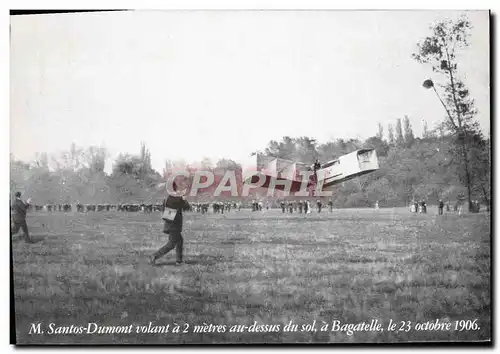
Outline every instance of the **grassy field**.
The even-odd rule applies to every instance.
[[[383,342],[489,340],[491,336],[490,262],[490,219],[487,213],[462,215],[448,214],[439,217],[433,209],[428,215],[411,214],[405,209],[348,209],[318,214],[284,214],[276,210],[253,213],[249,211],[202,215],[197,213],[185,213],[185,265],[175,266],[174,252],[161,259],[157,267],[148,265],[148,256],[166,242],[159,214],[145,215],[141,213],[33,213],[28,216],[28,224],[36,244],[25,244],[19,235],[13,237],[13,264],[17,339],[19,344],[87,343],[92,344],[119,343],[212,343]],[[170,325],[170,333],[120,334],[47,334],[49,322],[61,326],[86,326],[90,321],[104,326],[131,325]],[[331,325],[334,320],[355,324],[376,319],[383,324],[384,332],[366,331],[348,335],[344,332],[319,330],[324,321]],[[450,322],[476,319],[478,330],[448,331],[417,331],[415,324],[435,320]],[[256,322],[267,325],[278,324],[282,327],[292,321],[299,326],[297,332],[228,332],[232,325],[250,325]],[[193,333],[194,325],[227,325],[224,333]],[[387,331],[390,319],[402,327],[401,321],[411,321],[409,331]],[[31,324],[41,322],[44,334],[29,334]],[[316,331],[301,331],[302,324],[311,324],[316,319]],[[180,325],[180,333],[171,333],[175,323]]]

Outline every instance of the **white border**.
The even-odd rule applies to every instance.
[[[379,1],[341,0],[337,1],[317,0],[291,0],[285,1],[267,0],[253,1],[221,0],[162,1],[150,0],[139,1],[121,0],[100,1],[95,0],[81,1],[46,1],[42,2],[33,1],[2,1],[0,49],[1,67],[1,89],[0,96],[2,100],[0,106],[2,113],[0,132],[1,136],[0,140],[3,146],[0,163],[1,179],[5,184],[1,191],[0,213],[3,230],[6,234],[9,222],[7,219],[9,194],[7,186],[9,179],[9,44],[9,33],[8,29],[10,9],[155,9],[240,9],[328,9],[351,10],[355,9],[410,10],[416,9],[433,10],[462,10],[466,9],[475,10],[484,10],[491,9],[494,14],[499,12],[499,1],[487,0],[466,1],[462,0],[446,1],[425,0],[397,1]],[[9,345],[10,321],[10,294],[6,291],[0,292],[2,308],[0,315],[3,320],[3,325],[1,329],[2,343],[7,352],[13,352],[15,348]],[[3,235],[2,284],[9,284],[9,235]],[[161,351],[178,352],[189,352],[195,349],[183,350],[178,347],[166,348]],[[457,350],[440,348],[426,350],[415,348],[417,352],[422,351],[438,352]],[[266,350],[255,348],[260,351],[277,351],[290,350],[290,348],[273,347]],[[123,351],[124,348],[112,349],[97,349],[95,352]],[[374,347],[369,350],[384,351],[389,347]],[[326,347],[320,351],[339,351],[334,347]],[[491,102],[499,102],[497,90],[495,97],[490,98]],[[498,341],[498,324],[495,323],[495,337]],[[141,352],[147,349],[133,349],[126,352]],[[473,350],[465,349],[469,352],[479,352],[479,349]],[[498,240],[494,252],[497,256]],[[498,36],[495,36],[495,44],[498,44]],[[40,349],[29,352],[44,352]],[[305,347],[300,347],[300,351],[304,351]],[[313,346],[310,350],[319,350]],[[405,348],[394,348],[398,351]],[[358,349],[353,352],[362,352]],[[78,349],[83,351],[83,346]],[[498,156],[497,150],[494,156]],[[70,350],[61,350],[65,352]]]

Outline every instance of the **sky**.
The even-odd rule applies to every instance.
[[[447,114],[432,90],[425,90],[421,83],[426,79],[443,80],[430,69],[411,58],[417,43],[430,34],[429,26],[437,20],[448,18],[455,19],[465,12],[445,11],[143,11],[125,12],[41,15],[11,17],[10,70],[10,129],[11,153],[22,160],[30,160],[39,152],[57,153],[68,149],[73,142],[80,146],[105,146],[111,155],[106,170],[119,153],[139,154],[141,142],[145,142],[151,153],[153,167],[161,172],[166,159],[192,162],[207,157],[214,161],[224,157],[239,161],[247,158],[252,151],[264,149],[270,140],[279,140],[284,136],[311,136],[322,142],[339,138],[367,138],[376,134],[378,123],[382,123],[387,134],[387,125],[408,114],[415,134],[421,136],[424,119],[431,128]],[[490,131],[489,15],[487,11],[470,11],[467,15],[473,26],[469,47],[459,56],[459,71],[476,103],[480,125],[486,134]]]

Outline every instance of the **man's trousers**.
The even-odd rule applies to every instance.
[[[153,256],[157,259],[163,256],[175,248],[176,250],[176,262],[182,262],[183,250],[183,240],[182,233],[177,231],[171,231],[169,234],[169,239],[166,245],[160,248]]]
[[[20,221],[15,221],[13,222],[11,231],[13,235],[17,234],[18,233],[20,229],[22,229],[24,236],[27,241],[31,240],[30,239],[28,228],[26,221],[27,220],[24,220]]]

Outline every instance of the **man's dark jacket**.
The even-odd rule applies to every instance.
[[[183,199],[181,201],[179,197],[180,204],[179,202],[178,205],[177,211],[173,221],[164,220],[164,228],[163,232],[167,234],[181,233],[183,224],[183,210],[188,210],[190,206],[188,202]],[[163,203],[163,210],[165,209],[167,202],[166,198]]]
[[[21,222],[26,220],[26,214],[30,204],[24,203],[21,199],[17,198],[16,199],[12,206],[12,212],[13,210],[12,216],[12,220],[15,222]]]

